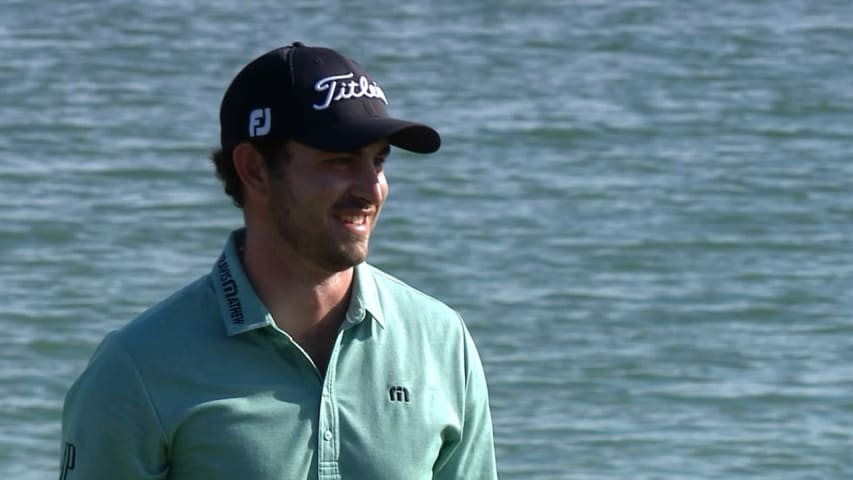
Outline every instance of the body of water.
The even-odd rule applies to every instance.
[[[218,141],[218,105],[227,84],[245,62],[266,50],[295,41],[334,47],[363,63],[388,93],[391,113],[432,124],[445,142],[437,154],[423,157],[394,151],[387,167],[392,192],[372,243],[371,262],[461,310],[479,347],[490,385],[499,471],[502,479],[853,479],[853,3],[841,1],[539,1],[501,0],[404,2],[142,1],[63,2],[10,0],[0,12],[0,478],[32,480],[58,476],[60,415],[64,395],[102,337],[182,285],[209,271],[229,232],[243,221],[219,187],[207,156]]]

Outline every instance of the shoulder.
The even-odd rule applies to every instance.
[[[414,287],[394,276],[374,266],[365,264],[366,268],[375,284],[378,297],[382,302],[384,308],[395,305],[410,308],[415,308],[419,311],[428,312],[433,315],[438,314],[443,316],[458,317],[458,313],[451,307],[437,298]]]
[[[152,408],[162,400],[163,386],[179,385],[183,378],[176,378],[187,370],[180,367],[198,359],[198,352],[209,350],[211,345],[227,337],[217,304],[217,299],[208,275],[196,280],[150,308],[117,330],[110,332],[101,342],[85,368],[69,392],[67,401],[88,402],[93,398],[99,398],[106,402],[110,402],[117,398],[144,398]]]
[[[160,326],[179,327],[182,321],[186,318],[209,312],[211,308],[216,309],[216,296],[209,275],[204,275],[180,289],[143,312],[125,326],[123,330],[134,330]]]
[[[375,267],[367,265],[371,280],[374,285],[378,307],[381,311],[383,321],[392,327],[400,323],[407,335],[414,335],[420,333],[430,338],[440,337],[449,341],[453,339],[461,340],[467,332],[461,315],[452,307],[441,300],[410,285],[396,277]]]
[[[116,335],[132,357],[149,355],[155,352],[161,353],[173,346],[179,348],[191,338],[200,338],[207,334],[220,333],[224,335],[218,307],[216,294],[212,285],[209,275],[204,275],[143,312],[117,331]]]

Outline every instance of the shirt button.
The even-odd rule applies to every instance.
[[[331,430],[327,430],[324,434],[324,437],[323,437],[326,441],[330,441],[332,439],[333,435],[333,434]]]

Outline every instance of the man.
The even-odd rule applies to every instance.
[[[63,415],[63,454],[60,479],[278,480],[283,479],[496,479],[492,430],[485,379],[478,353],[458,313],[366,263],[369,237],[389,190],[383,169],[390,145],[427,154],[438,150],[441,138],[431,127],[387,117],[385,92],[353,61],[332,50],[295,44],[266,53],[243,68],[225,93],[220,110],[221,150],[212,155],[218,174],[235,204],[243,209],[245,228],[233,232],[211,272],[106,337],[68,394]]]

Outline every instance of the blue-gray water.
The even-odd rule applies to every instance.
[[[391,112],[431,123],[443,133],[444,146],[437,155],[422,157],[395,152],[388,164],[392,193],[372,245],[371,261],[462,310],[481,351],[490,384],[499,468],[502,479],[853,479],[853,7],[853,2],[796,0],[736,2],[658,0],[599,2],[498,0],[406,2],[142,1],[83,2],[6,0],[0,14],[0,478],[32,480],[57,476],[61,400],[100,338],[170,292],[209,270],[229,230],[242,222],[215,180],[206,155],[218,140],[218,101],[231,78],[245,61],[273,47],[297,40],[336,47],[365,64],[389,95]]]

